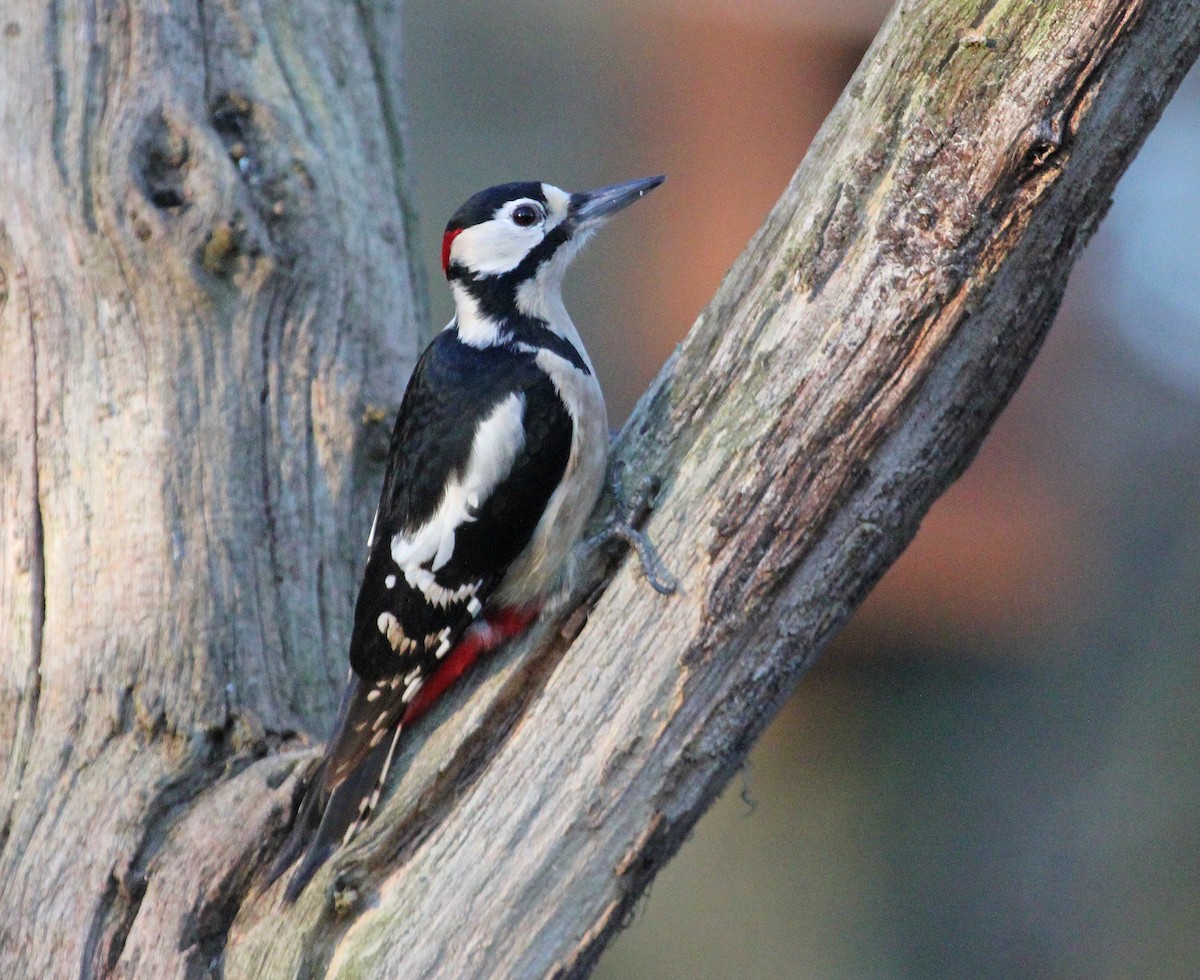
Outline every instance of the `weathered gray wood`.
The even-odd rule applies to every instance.
[[[663,601],[626,567],[603,591],[575,643],[531,644],[502,658],[453,716],[399,766],[404,774],[371,834],[335,861],[290,911],[269,894],[243,907],[227,948],[227,976],[573,976],[585,974],[656,870],[672,854],[819,650],[912,535],[933,498],[964,468],[1033,357],[1056,309],[1071,265],[1104,212],[1113,186],[1197,52],[1200,6],[1193,2],[900,3],[777,208],[640,406],[619,441],[631,480],[656,484],[650,529],[685,590]]]
[[[21,69],[53,91],[81,92],[89,74],[105,103],[50,98],[42,117],[0,85],[0,134],[29,133],[49,173],[0,154],[4,186],[28,182],[5,212],[0,461],[6,523],[0,572],[0,630],[7,651],[0,715],[12,735],[3,802],[12,810],[0,880],[5,975],[197,975],[215,961],[227,977],[583,975],[657,869],[673,852],[818,651],[908,539],[931,501],[966,464],[1038,349],[1074,259],[1104,211],[1111,189],[1200,46],[1200,5],[1193,0],[1064,0],[1040,4],[930,1],[897,7],[780,203],[637,411],[618,444],[631,489],[652,485],[650,528],[684,592],[663,600],[626,567],[609,583],[593,568],[580,588],[590,596],[557,640],[554,625],[490,662],[413,734],[379,818],[289,909],[252,888],[296,781],[295,757],[269,757],[223,779],[222,763],[313,717],[328,697],[344,627],[316,601],[348,611],[357,548],[342,545],[353,508],[370,506],[364,406],[394,398],[408,346],[384,323],[405,305],[404,231],[382,121],[396,118],[371,99],[385,53],[360,60],[359,6],[330,21],[308,4],[235,10],[206,3],[203,20],[137,16],[128,51],[98,59],[90,45],[43,60],[88,32],[48,26],[32,8]],[[291,266],[265,229],[232,257],[214,229],[242,201],[248,230],[273,227],[211,126],[213,98],[234,85],[269,134],[264,160],[302,158]],[[124,167],[147,138],[168,178],[187,165],[190,208],[162,215]],[[230,77],[208,92],[164,82],[204,37],[237,42],[206,60]],[[162,102],[164,124],[146,127],[144,105]],[[146,246],[128,215],[135,206],[152,231]],[[380,342],[394,355],[387,363],[364,360]],[[177,126],[189,136],[186,162],[175,151]],[[109,28],[116,12],[89,21],[91,32]]]
[[[227,798],[233,784],[196,800],[233,759],[251,759],[302,729],[323,728],[342,681],[347,607],[352,597],[387,427],[418,346],[398,121],[392,82],[399,35],[393,10],[290,0],[125,3],[10,0],[0,13],[0,371],[0,651],[0,975],[38,977],[107,974],[130,936],[179,928],[141,904],[167,832],[178,838],[180,817]],[[236,812],[206,811],[214,854],[241,831]],[[174,949],[174,967],[197,966],[191,950]],[[222,934],[220,907],[196,915]],[[214,858],[195,850],[196,869]],[[249,815],[262,804],[243,796]]]

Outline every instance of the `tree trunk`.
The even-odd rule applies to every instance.
[[[0,488],[5,530],[0,548],[0,644],[5,653],[0,691],[0,975],[39,977],[112,973],[132,932],[171,927],[184,946],[176,971],[218,952],[237,901],[203,905],[190,923],[168,922],[142,900],[164,846],[192,814],[208,813],[213,834],[195,860],[228,890],[244,886],[248,855],[268,844],[225,802],[244,766],[299,730],[322,731],[344,677],[348,619],[391,418],[418,349],[418,314],[409,248],[394,65],[396,14],[322,2],[97,4],[22,0],[5,4],[0,93],[0,265],[4,285],[0,316]],[[280,802],[249,792],[243,802],[253,815]]]
[[[252,884],[280,836],[305,754],[263,754],[299,729],[320,731],[340,678],[354,585],[391,414],[416,349],[394,80],[395,14],[360,5],[203,3],[193,10],[78,9],[64,0],[46,10],[22,2],[2,40],[11,81],[0,89],[0,135],[28,152],[1,154],[4,384],[0,392],[0,492],[7,521],[0,559],[5,834],[0,862],[0,969],[6,975],[426,976],[583,975],[818,652],[914,532],[929,504],[964,467],[1036,352],[1077,255],[1102,215],[1114,184],[1197,53],[1200,7],[1194,0],[1070,0],[1039,4],[900,2],[779,204],[626,427],[618,446],[628,490],[643,492],[651,532],[683,590],[664,600],[631,570],[590,569],[566,618],[491,660],[409,737],[378,819],[289,907]]]

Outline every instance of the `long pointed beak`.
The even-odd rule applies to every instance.
[[[615,184],[591,191],[573,194],[571,198],[571,210],[577,222],[581,225],[591,224],[607,217],[642,197],[665,180],[665,174],[651,177],[632,180]]]

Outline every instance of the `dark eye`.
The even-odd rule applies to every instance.
[[[533,204],[521,204],[514,208],[511,216],[514,223],[521,227],[529,227],[536,223],[540,218],[540,212]]]

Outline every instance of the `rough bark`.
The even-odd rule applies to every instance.
[[[229,878],[262,843],[238,822],[264,807],[262,794],[244,795],[245,813],[223,809],[241,784],[228,777],[297,731],[322,729],[344,675],[340,662],[370,504],[365,488],[380,479],[388,423],[419,345],[394,96],[394,14],[320,2],[22,2],[6,3],[0,26],[0,232],[2,385],[0,392],[0,649],[4,650],[0,709],[0,975],[38,977],[111,973],[131,931],[173,927],[187,946],[177,964],[192,965],[223,941],[230,884],[187,923],[168,923],[142,902],[165,842],[186,831],[186,815],[207,813],[211,835],[195,862]]]
[[[1043,4],[931,1],[897,6],[778,206],[635,413],[618,442],[629,490],[645,489],[649,528],[683,590],[664,600],[630,570],[588,569],[575,610],[487,664],[410,737],[379,819],[288,908],[252,884],[278,837],[304,754],[253,756],[323,714],[339,667],[381,427],[371,406],[393,404],[414,349],[395,110],[386,62],[361,6],[337,19],[306,3],[161,11],[23,9],[3,44],[25,92],[0,87],[0,133],[22,135],[31,153],[3,156],[4,386],[0,393],[0,461],[6,530],[0,555],[5,835],[0,869],[4,975],[93,974],[271,976],[584,975],[657,869],[672,854],[822,646],[912,535],[933,498],[962,470],[1030,363],[1057,307],[1070,267],[1103,213],[1114,184],[1198,51],[1200,7],[1194,0],[1068,0]]]

